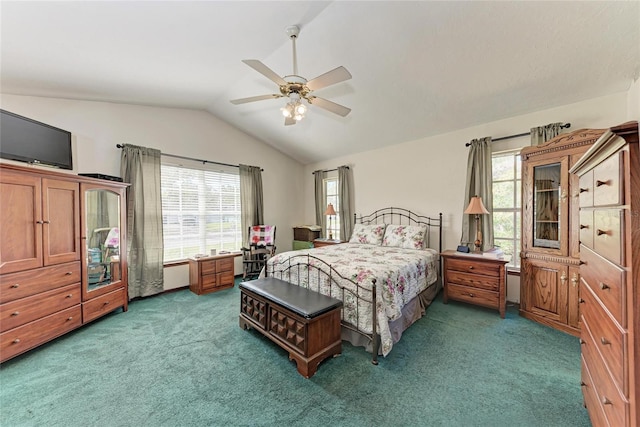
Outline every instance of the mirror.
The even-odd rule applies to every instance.
[[[87,267],[86,271],[88,291],[92,291],[117,281],[121,280],[120,261],[120,195],[110,191],[97,189],[98,190],[86,190],[85,195],[85,224]]]

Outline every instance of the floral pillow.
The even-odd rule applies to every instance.
[[[396,247],[410,249],[424,249],[424,244],[426,232],[426,225],[420,226],[396,225],[387,225],[382,243],[382,246]]]
[[[375,224],[369,225],[359,224],[355,224],[353,232],[349,241],[351,243],[355,243],[375,245],[380,245],[382,241],[384,235],[386,224]]]

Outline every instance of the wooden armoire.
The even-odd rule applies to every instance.
[[[128,305],[127,284],[125,191],[128,184],[85,177],[50,170],[0,163],[0,363],[19,355],[121,307],[126,312]]]
[[[520,315],[530,319],[576,336],[580,336],[579,289],[580,278],[579,237],[579,188],[578,177],[569,173],[570,169],[599,137],[604,133],[605,129],[584,129],[560,135],[542,145],[526,147],[521,151],[522,167],[522,225]]]

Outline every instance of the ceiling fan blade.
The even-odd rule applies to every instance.
[[[283,97],[283,95],[277,94],[270,94],[266,95],[262,95],[251,97],[232,100],[230,102],[233,104],[237,105],[252,102],[269,99],[274,99],[278,98]]]
[[[285,117],[285,121],[284,125],[287,126],[291,125],[295,125],[297,122],[294,118],[290,117]]]
[[[351,109],[338,104],[319,97],[312,96],[307,99],[310,104],[315,105],[319,107],[327,110],[343,117],[347,116],[350,113]]]
[[[307,82],[306,86],[312,91],[316,90],[341,82],[352,78],[352,76],[347,69],[342,66],[340,66],[317,77]]]
[[[285,80],[268,67],[258,60],[241,60],[246,64],[252,68],[265,76],[280,86],[288,84]]]

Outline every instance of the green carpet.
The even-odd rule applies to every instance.
[[[369,354],[344,342],[342,355],[323,362],[311,380],[301,377],[286,353],[255,331],[244,331],[238,327],[239,294],[238,287],[201,297],[185,290],[131,302],[128,313],[118,311],[0,366],[0,425],[5,426],[463,426],[590,426],[588,415],[583,406],[580,385],[580,351],[578,339],[519,317],[515,308],[508,309],[506,319],[500,319],[498,312],[455,302],[444,305],[439,296],[425,316],[406,331],[401,340],[378,366],[371,365]]]

